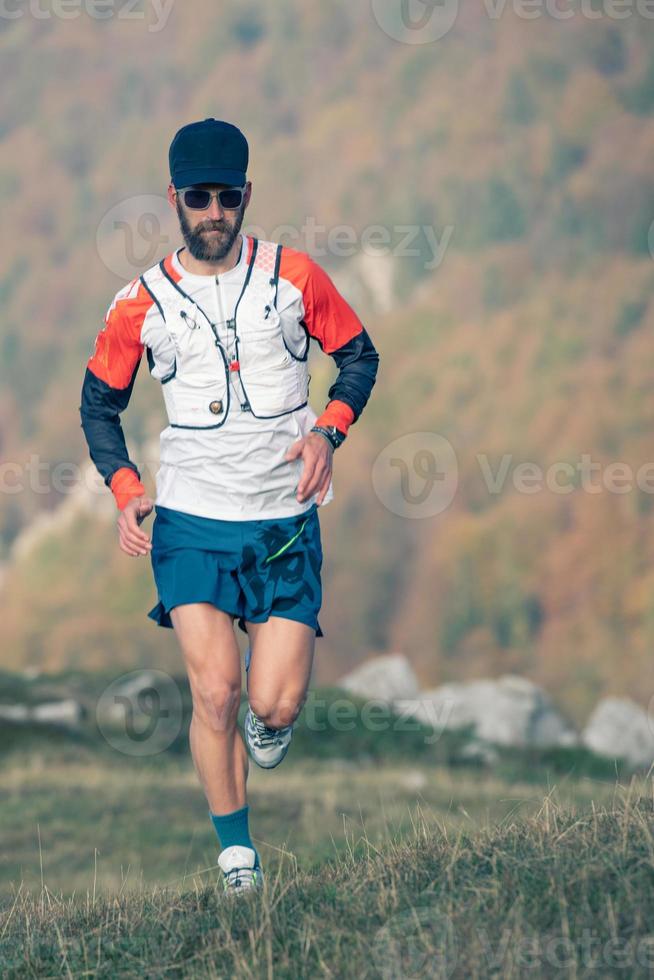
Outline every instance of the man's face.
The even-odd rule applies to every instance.
[[[193,258],[200,261],[220,261],[229,253],[240,231],[250,194],[250,183],[248,182],[241,206],[238,210],[223,209],[216,197],[212,197],[209,207],[205,210],[188,209],[183,203],[183,192],[175,194],[175,204],[180,224],[180,228],[186,245]],[[196,186],[207,189],[214,193],[229,186],[224,184],[201,184]]]

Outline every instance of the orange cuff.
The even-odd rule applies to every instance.
[[[346,403],[337,399],[334,399],[328,403],[327,407],[317,419],[314,425],[329,426],[334,426],[345,435],[347,435],[348,429],[354,419],[354,410]]]
[[[139,478],[134,470],[128,467],[122,467],[115,472],[110,481],[110,487],[115,497],[118,508],[123,510],[131,498],[142,496],[146,494],[146,490]]]

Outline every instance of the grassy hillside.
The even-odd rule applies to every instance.
[[[652,856],[652,809],[646,795],[623,799],[582,816],[546,798],[536,816],[510,819],[496,828],[464,829],[456,834],[434,829],[417,809],[408,835],[376,845],[364,830],[350,833],[346,850],[315,871],[299,870],[292,854],[283,854],[275,871],[269,874],[262,897],[225,901],[215,880],[198,879],[157,889],[127,888],[111,899],[97,894],[93,885],[82,901],[67,900],[43,884],[40,891],[18,891],[3,907],[0,961],[4,977],[57,975],[214,977],[462,977],[577,976],[651,976]]]
[[[2,690],[31,703],[72,693],[86,708],[85,722],[78,731],[0,724],[0,838],[0,972],[3,977],[84,976],[467,977],[549,975],[612,976],[616,963],[634,977],[649,976],[653,809],[646,775],[624,772],[587,752],[569,749],[550,752],[501,749],[494,763],[468,758],[466,733],[441,735],[397,725],[391,714],[383,731],[372,732],[359,713],[351,727],[335,722],[345,692],[317,689],[311,723],[304,712],[298,722],[287,760],[274,774],[251,765],[248,786],[251,833],[268,877],[260,903],[226,903],[216,863],[219,847],[188,749],[189,694],[183,678],[176,678],[182,703],[178,736],[162,751],[159,726],[143,740],[143,718],[136,718],[133,731],[96,727],[96,708],[114,675],[71,673],[29,680],[4,673]],[[155,720],[166,728],[170,711]]]
[[[640,17],[522,20],[507,6],[499,19],[487,16],[483,5],[461,11],[453,29],[435,45],[402,45],[382,32],[368,5],[318,5],[285,0],[272,6],[199,3],[194,17],[176,4],[164,29],[152,34],[144,22],[23,18],[6,24],[0,38],[5,161],[0,172],[5,255],[0,373],[0,454],[23,465],[33,453],[52,463],[85,459],[76,392],[108,300],[121,284],[96,247],[96,230],[107,211],[125,198],[164,191],[168,142],[179,124],[210,114],[238,121],[251,139],[254,198],[248,219],[269,233],[282,224],[351,225],[359,246],[365,228],[383,225],[397,254],[403,225],[432,228],[413,242],[418,254],[392,256],[392,310],[379,313],[357,260],[318,255],[356,303],[383,356],[377,388],[363,417],[336,457],[335,502],[321,514],[325,543],[325,602],[316,672],[323,683],[368,653],[400,648],[412,658],[425,684],[516,669],[543,683],[580,719],[606,690],[645,699],[654,619],[652,490],[585,491],[577,467],[584,453],[600,466],[600,482],[612,462],[637,469],[650,458],[654,268],[647,239],[654,214],[654,47]],[[175,640],[144,617],[155,600],[149,566],[118,553],[112,526],[83,520],[12,569],[0,596],[7,664],[171,663]],[[452,444],[458,463],[458,492],[445,512],[419,521],[396,514],[379,500],[372,487],[373,464],[384,446],[409,432],[438,432]],[[4,557],[19,530],[40,510],[56,508],[63,493],[28,491],[0,495],[0,531]],[[124,426],[136,449],[164,423],[160,393],[142,366]],[[512,480],[520,463],[572,466],[572,493],[519,491]],[[313,352],[313,404],[320,410],[334,365]],[[506,485],[494,494],[483,479],[510,456]],[[449,244],[435,265],[433,241]]]

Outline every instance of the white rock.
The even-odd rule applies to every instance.
[[[471,725],[477,738],[493,744],[524,747],[533,746],[539,747],[571,745],[577,744],[578,738],[573,729],[558,711],[547,694],[530,680],[514,675],[506,675],[498,679],[446,684],[434,689],[421,692],[415,703],[415,716],[436,730],[457,729]]]
[[[139,695],[145,691],[154,690],[160,693],[161,684],[158,675],[152,671],[146,669],[131,673],[125,681],[111,684],[98,701],[96,712],[99,718],[110,724],[124,725],[126,713],[126,704],[131,705],[131,711],[136,714],[142,714],[139,701]]]
[[[34,706],[31,712],[32,719],[37,722],[64,725],[74,728],[80,724],[83,714],[82,706],[75,699],[69,698],[59,701],[42,703]]]
[[[143,691],[157,689],[159,682],[159,675],[150,669],[145,669],[132,674],[122,683],[113,689],[115,693],[130,698],[135,698]]]
[[[461,756],[469,761],[480,762],[486,765],[493,765],[499,761],[499,754],[493,746],[481,741],[473,741],[465,745],[461,751]]]
[[[422,791],[427,785],[428,781],[426,776],[421,770],[409,770],[401,776],[401,783],[404,789],[414,792]]]
[[[351,305],[372,308],[375,312],[384,313],[391,311],[397,306],[396,283],[398,264],[397,259],[390,251],[386,254],[361,251],[345,269],[336,271],[333,276],[336,286]]]
[[[76,701],[71,698],[52,702],[45,702],[35,705],[16,704],[8,705],[0,705],[0,718],[16,722],[30,722],[61,725],[72,727],[76,727],[80,724],[83,714],[82,706]]]
[[[0,719],[12,721],[26,721],[29,717],[29,710],[27,705],[19,704],[2,704],[0,707]]]
[[[606,697],[599,702],[592,713],[582,734],[582,743],[597,754],[613,759],[624,759],[633,767],[648,766],[654,761],[654,721],[645,709],[628,698]]]
[[[399,699],[416,699],[419,694],[418,680],[408,659],[400,653],[376,657],[360,665],[338,682],[338,686],[362,698],[377,699],[390,704]]]

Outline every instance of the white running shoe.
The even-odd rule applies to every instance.
[[[239,894],[262,886],[263,880],[263,872],[261,867],[255,869],[256,855],[255,850],[246,846],[232,845],[221,851],[218,858],[218,864],[223,873],[224,892],[232,894]]]
[[[280,729],[269,728],[256,716],[249,706],[245,718],[244,726],[247,746],[251,757],[262,768],[271,769],[278,765],[286,755],[291,741],[293,730],[293,724]]]

